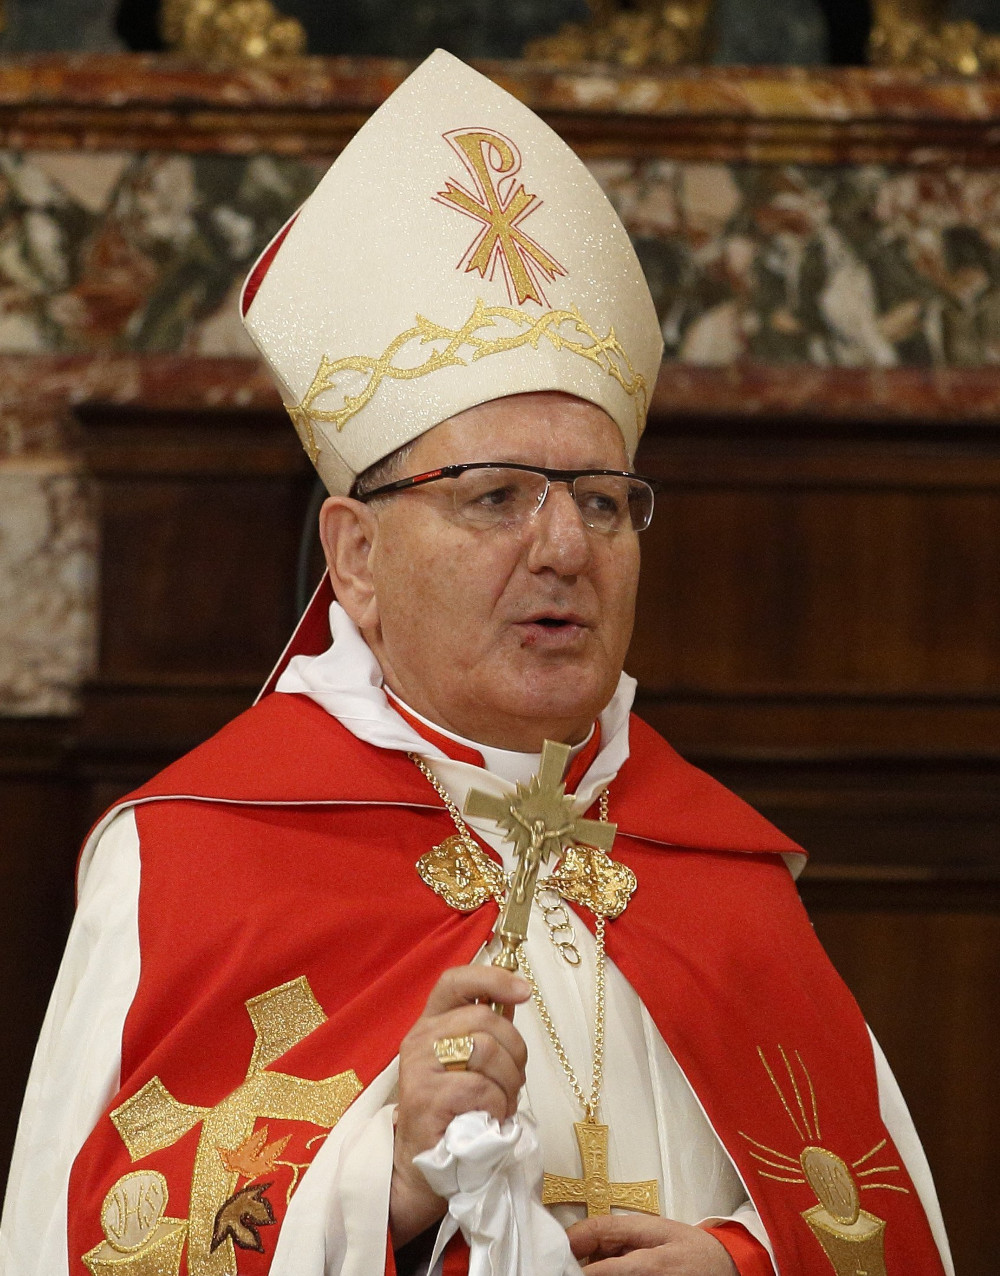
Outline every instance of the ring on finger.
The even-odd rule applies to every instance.
[[[433,1044],[434,1052],[438,1060],[447,1071],[467,1070],[470,1061],[474,1050],[474,1039],[472,1035],[437,1038]]]

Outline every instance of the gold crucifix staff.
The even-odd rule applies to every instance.
[[[538,772],[526,785],[518,783],[515,797],[499,797],[474,789],[468,793],[464,809],[465,816],[491,818],[504,830],[505,840],[514,846],[517,863],[495,931],[501,942],[501,950],[491,963],[513,972],[518,970],[518,952],[527,935],[529,918],[539,869],[553,851],[560,855],[567,846],[581,843],[610,852],[616,831],[616,825],[577,817],[573,812],[574,799],[566,796],[563,778],[571,746],[545,740]],[[499,1013],[507,1013],[507,1008],[495,1005]]]
[[[609,1127],[596,1120],[603,1077],[605,1015],[604,928],[606,917],[619,915],[636,885],[634,874],[618,865],[619,881],[605,887],[607,894],[592,903],[597,917],[596,989],[593,1074],[589,1098],[584,1092],[566,1054],[528,963],[518,954],[525,939],[540,864],[555,850],[558,854],[580,843],[607,853],[612,849],[617,825],[579,818],[573,814],[574,799],[566,796],[563,777],[570,750],[568,745],[545,741],[538,773],[526,786],[519,783],[515,797],[497,797],[478,790],[469,791],[463,813],[492,819],[505,831],[505,839],[515,847],[517,862],[494,933],[501,939],[501,950],[492,963],[514,972],[522,967],[530,983],[539,1015],[574,1092],[584,1110],[584,1120],[574,1124],[584,1170],[580,1179],[544,1174],[542,1204],[584,1204],[588,1215],[609,1214],[613,1207],[659,1215],[657,1181],[612,1182],[609,1171]],[[512,1015],[512,1009],[494,1003],[493,1010]]]

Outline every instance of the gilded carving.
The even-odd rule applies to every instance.
[[[305,53],[307,34],[299,21],[281,14],[269,0],[162,0],[161,29],[165,42],[173,49],[201,61],[237,63],[255,62],[268,57],[293,56]]]
[[[452,908],[465,912],[473,911],[490,899],[502,895],[507,886],[502,869],[485,855],[474,853],[474,847],[457,834],[452,834],[417,860],[417,869],[422,880]]]
[[[972,21],[948,21],[949,0],[874,0],[874,21],[869,44],[870,61],[876,66],[913,68],[927,75],[954,74],[968,77],[1000,74],[1000,36],[985,32]]]
[[[672,66],[706,61],[713,0],[640,0],[626,11],[611,0],[590,0],[592,18],[587,23],[566,23],[556,34],[530,41],[523,54],[528,60],[553,62],[565,65],[589,61],[605,62],[633,68],[647,66]]]
[[[572,845],[567,847],[558,867],[540,886],[553,888],[564,898],[585,906],[597,915],[612,919],[618,917],[625,909],[637,886],[636,876],[627,866],[611,859],[603,849],[586,845]]]

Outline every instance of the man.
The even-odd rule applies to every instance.
[[[108,813],[83,851],[78,914],[29,1083],[0,1246],[3,1272],[311,1276],[405,1270],[571,1273],[574,1255],[599,1274],[935,1276],[952,1271],[929,1172],[891,1074],[811,932],[787,869],[802,863],[798,848],[629,715],[635,683],[621,672],[632,626],[641,532],[652,514],[653,488],[631,468],[662,346],[651,301],[623,229],[583,166],[529,111],[448,55],[434,54],[372,118],[254,269],[243,298],[246,324],[273,367],[303,442],[331,492],[320,519],[329,573],[259,705]],[[527,935],[490,940],[500,907],[506,926],[519,906]]]

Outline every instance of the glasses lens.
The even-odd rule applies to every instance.
[[[514,526],[526,519],[538,508],[546,486],[544,475],[499,467],[466,470],[454,479],[452,491],[455,513],[464,521],[476,527]]]
[[[613,533],[630,526],[635,531],[645,530],[652,516],[653,493],[648,484],[639,480],[607,475],[583,475],[574,480],[573,489],[574,499],[587,526],[600,532]]]

